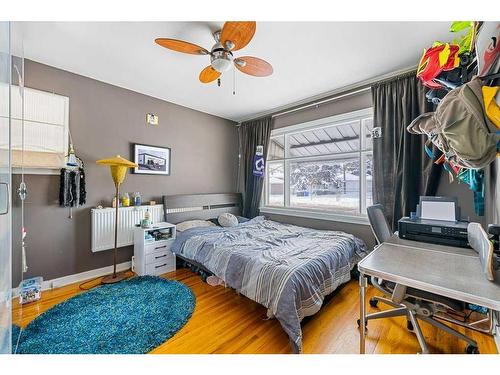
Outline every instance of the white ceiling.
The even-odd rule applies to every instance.
[[[15,24],[14,33],[23,33],[24,57],[40,62],[168,101],[236,121],[276,108],[387,73],[417,65],[423,49],[436,40],[451,40],[448,22],[258,22],[255,36],[247,47],[235,52],[235,56],[251,55],[265,59],[274,66],[273,76],[263,78],[251,77],[236,70],[236,95],[232,95],[233,77],[231,72],[223,77],[221,88],[215,82],[205,85],[198,81],[199,72],[209,64],[209,57],[183,54],[168,50],[155,44],[154,39],[158,37],[169,37],[189,41],[210,49],[214,42],[210,33],[222,26],[223,22],[24,22]]]

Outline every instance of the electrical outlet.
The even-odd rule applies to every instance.
[[[146,116],[146,123],[150,125],[157,126],[159,122],[159,120],[158,115],[152,113],[148,113]]]

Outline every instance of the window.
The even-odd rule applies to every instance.
[[[59,95],[29,88],[21,88],[13,85],[10,90],[12,111],[11,128],[12,164],[14,168],[23,167],[35,170],[60,169],[64,164],[64,159],[68,149],[68,120],[69,98]],[[9,85],[1,84],[0,89],[0,100],[6,100],[9,95]],[[0,113],[0,128],[9,127],[9,118],[7,113]],[[0,150],[8,149],[8,142],[0,145]]]
[[[372,108],[366,109],[275,130],[271,134],[266,167],[263,212],[292,213],[297,216],[308,216],[307,213],[312,213],[321,218],[325,216],[359,218],[365,222],[366,207],[372,204],[372,146],[371,131],[373,127]]]

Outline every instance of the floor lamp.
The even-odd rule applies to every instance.
[[[112,284],[121,281],[127,277],[123,274],[119,275],[116,273],[118,232],[119,190],[120,185],[122,184],[125,178],[128,168],[136,168],[138,165],[128,160],[123,158],[119,154],[116,157],[98,160],[96,163],[102,165],[106,165],[110,167],[111,175],[115,185],[115,216],[114,239],[113,271],[113,274],[103,278],[101,282],[104,284]]]

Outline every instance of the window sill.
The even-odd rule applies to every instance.
[[[369,225],[369,222],[367,216],[345,215],[340,214],[321,211],[298,209],[278,207],[271,207],[268,206],[260,208],[260,212],[266,214],[274,214],[279,215],[299,217],[322,220],[349,223],[354,224]]]

